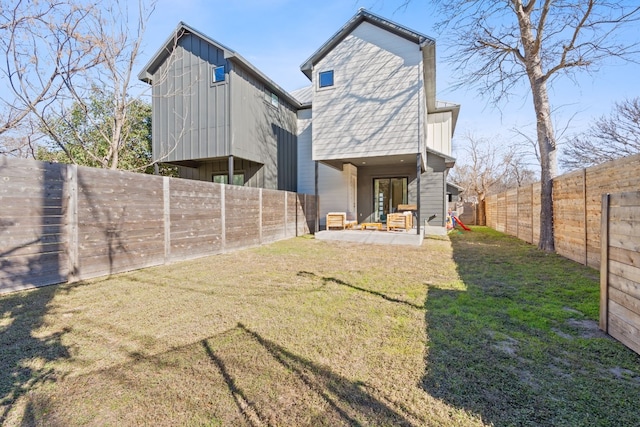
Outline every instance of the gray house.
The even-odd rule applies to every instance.
[[[417,205],[418,224],[428,227],[444,227],[448,201],[447,174],[455,161],[451,156],[451,142],[459,112],[460,105],[437,101],[435,97],[435,40],[362,9],[300,66],[312,85],[289,94],[235,52],[182,23],[140,74],[139,78],[153,86],[153,160],[179,165],[181,177],[256,187],[283,189],[319,195],[321,226],[326,213],[335,211],[346,212],[350,219],[360,222],[383,222],[387,214],[397,211],[400,205]]]
[[[180,177],[263,188],[297,191],[297,113],[300,103],[237,53],[181,22],[172,35],[138,75],[139,79],[152,85],[152,128],[154,161],[178,165]]]

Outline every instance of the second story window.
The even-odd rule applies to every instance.
[[[278,96],[274,93],[268,91],[266,95],[267,101],[268,102],[273,106],[275,107],[279,107],[279,100]]]
[[[329,87],[334,85],[334,72],[335,71],[331,70],[330,71],[326,71],[318,73],[319,79],[319,88]]]
[[[225,79],[225,67],[223,66],[214,66],[212,69],[212,83],[223,82]]]

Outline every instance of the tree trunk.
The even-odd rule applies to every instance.
[[[486,226],[486,198],[483,196],[478,202],[476,206],[476,224],[480,226]]]
[[[541,172],[541,199],[539,248],[550,252],[554,251],[553,206],[553,179],[557,173],[556,144],[551,117],[551,109],[549,101],[546,76],[543,70],[541,55],[541,40],[536,38],[534,34],[540,37],[541,28],[537,28],[531,21],[531,15],[530,2],[526,7],[519,1],[514,1],[515,11],[517,15],[524,55],[520,56],[525,68],[530,83],[536,117],[537,136],[540,154]]]
[[[541,77],[531,79],[532,92],[536,117],[537,135],[540,152],[541,168],[541,200],[540,223],[540,238],[538,246],[541,249],[550,252],[554,251],[553,199],[553,179],[557,174],[557,157],[556,144],[551,117],[551,112],[546,83]],[[538,76],[542,75],[541,70]]]

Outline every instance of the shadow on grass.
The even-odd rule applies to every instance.
[[[24,291],[5,295],[0,298],[0,314],[2,318],[2,326],[0,326],[0,425],[3,425],[12,409],[19,399],[39,384],[55,380],[54,371],[45,364],[52,361],[70,357],[68,349],[60,342],[66,330],[40,338],[34,337],[35,332],[45,324],[44,318],[49,309],[48,305],[60,288],[60,286],[49,286],[28,292]],[[26,416],[30,412],[27,407]]]
[[[202,344],[208,356],[215,365],[222,376],[240,412],[252,426],[259,426],[265,424],[264,418],[252,403],[248,399],[242,389],[240,389],[235,380],[228,371],[224,361],[216,355],[207,341],[203,339]]]
[[[459,275],[468,290],[461,292],[430,288],[426,304],[426,321],[429,344],[423,386],[426,391],[452,405],[480,415],[484,422],[497,426],[516,425],[526,426],[587,425],[611,426],[638,425],[637,404],[640,393],[640,358],[616,342],[594,330],[598,299],[598,285],[592,270],[553,254],[546,254],[518,240],[488,230],[478,229],[471,233],[452,236],[454,256]]]
[[[369,425],[373,423],[380,425],[408,426],[412,425],[406,418],[366,391],[366,384],[349,380],[338,375],[329,369],[304,358],[296,355],[277,344],[263,337],[239,322],[238,328],[257,342],[284,368],[292,374],[325,403],[331,416],[316,419],[312,425],[332,425],[331,418],[335,417],[347,425],[354,426]]]
[[[300,356],[239,322],[235,327],[196,342],[151,355],[133,352],[127,362],[77,376],[65,377],[53,388],[41,389],[29,395],[22,425],[76,425],[83,424],[102,425],[117,420],[120,425],[164,425],[206,425],[206,420],[220,420],[220,425],[363,426],[367,425],[404,426],[417,425],[410,421],[411,414],[398,405],[381,400],[367,384],[345,378],[327,367]]]
[[[364,288],[351,284],[339,279],[332,277],[321,277],[312,272],[299,271],[298,276],[322,279],[323,285],[325,285],[328,283],[332,283],[343,286],[362,292],[381,298],[389,302],[401,304],[408,306],[415,309],[422,310],[425,308],[424,305],[418,305],[405,300],[403,300],[392,297],[380,292]]]

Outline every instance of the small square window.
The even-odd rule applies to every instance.
[[[334,72],[335,71],[331,70],[330,71],[326,71],[322,72],[319,73],[319,86],[320,88],[333,86],[334,84]]]
[[[222,82],[225,80],[225,67],[223,66],[217,66],[212,68],[212,81],[213,83]]]

